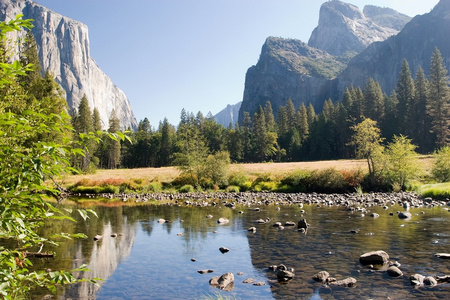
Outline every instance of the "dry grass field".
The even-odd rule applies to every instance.
[[[251,179],[263,174],[269,174],[274,177],[282,177],[297,170],[319,170],[329,168],[334,168],[338,170],[351,170],[360,169],[364,171],[367,170],[367,164],[365,160],[332,160],[328,161],[299,162],[281,163],[265,163],[243,164],[232,164],[230,168],[230,172],[239,172],[248,175]],[[175,167],[163,167],[161,168],[149,168],[127,169],[103,170],[97,170],[95,174],[84,174],[67,176],[60,181],[65,185],[70,185],[82,179],[86,179],[98,181],[109,179],[120,179],[124,180],[135,179],[144,179],[148,181],[156,181],[169,182],[178,176],[179,170]],[[431,165],[432,159],[430,156],[419,156],[419,162],[424,171],[428,171]]]

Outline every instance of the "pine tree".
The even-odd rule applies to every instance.
[[[111,139],[107,139],[107,144],[106,151],[107,157],[107,169],[113,169],[118,168],[120,164],[121,150],[121,146],[120,141]],[[115,110],[113,109],[110,116],[109,121],[109,125],[108,132],[113,133],[120,131],[120,121],[117,116]]]
[[[252,158],[252,152],[251,154],[252,149],[251,144],[252,139],[251,128],[252,123],[249,112],[244,112],[244,117],[242,126],[239,128],[241,133],[243,149],[243,158],[244,162],[250,162]]]
[[[384,98],[383,93],[381,87],[378,82],[377,82],[370,77],[365,86],[364,91],[364,97],[365,101],[364,110],[364,116],[373,120],[377,122],[378,124],[382,124],[384,117],[385,113],[384,102]]]
[[[303,101],[297,113],[297,122],[299,130],[300,140],[303,142],[308,137],[309,133],[309,127],[307,111],[305,104],[304,105]]]
[[[449,128],[450,116],[450,93],[448,83],[447,71],[444,66],[440,51],[436,47],[431,58],[429,81],[429,95],[427,107],[427,111],[432,121],[432,131],[436,136],[436,147],[442,147],[448,144],[450,140],[450,132]]]
[[[414,121],[414,100],[415,88],[414,83],[407,60],[405,59],[402,64],[401,71],[397,82],[396,91],[398,102],[398,106],[397,110],[398,116],[398,132],[411,136],[415,132],[411,126]]]
[[[264,112],[267,130],[268,131],[273,132],[277,131],[275,130],[276,125],[274,116],[272,106],[270,101],[267,101],[264,107]]]
[[[74,129],[77,136],[80,137],[80,134],[86,135],[94,130],[92,116],[87,98],[84,94],[78,106],[77,111],[74,116],[74,119],[72,120]],[[74,166],[78,168],[83,171],[89,171],[90,167],[91,159],[93,154],[94,148],[94,141],[90,140],[83,140],[78,138],[79,144],[83,149],[84,153],[83,157],[74,158]]]
[[[434,140],[434,136],[431,132],[431,120],[428,114],[426,113],[429,94],[428,81],[424,73],[424,71],[420,66],[416,72],[415,79],[414,110],[413,120],[415,120],[412,126],[415,133],[414,141],[418,146],[418,152],[423,153],[428,153],[433,150]]]
[[[158,166],[169,166],[171,163],[173,158],[175,135],[175,128],[168,122],[167,118],[163,118],[165,119],[160,123],[158,131],[161,133],[161,137],[160,148],[158,152],[159,161]]]
[[[264,112],[261,106],[259,106],[258,111],[254,114],[253,119],[253,125],[252,129],[253,137],[253,146],[254,152],[256,157],[255,157],[258,162],[262,162],[266,159],[267,136],[267,132]]]
[[[310,102],[307,109],[308,123],[308,124],[310,128],[315,121],[316,119],[316,114],[314,108]]]

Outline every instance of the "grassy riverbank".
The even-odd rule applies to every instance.
[[[329,161],[279,163],[235,164],[230,165],[228,185],[224,186],[212,186],[202,191],[227,191],[231,192],[254,191],[291,192],[323,192],[327,193],[358,192],[365,192],[364,182],[367,171],[367,165],[365,160],[335,160]],[[75,193],[93,194],[108,193],[137,193],[160,192],[191,192],[198,189],[184,182],[177,167],[164,167],[162,168],[120,169],[110,170],[98,170],[92,174],[83,174],[66,176],[59,181],[63,186]],[[410,190],[414,190],[424,195],[436,197],[448,195],[449,185],[430,183],[430,172],[433,161],[432,156],[421,156],[417,159],[420,171],[420,175]]]

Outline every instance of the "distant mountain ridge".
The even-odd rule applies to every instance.
[[[215,115],[214,116],[214,120],[219,124],[224,125],[222,126],[227,127],[231,124],[233,126],[238,122],[238,118],[239,112],[242,102],[241,101],[233,105],[227,105],[227,107]]]
[[[9,20],[22,13],[24,19],[34,19],[32,32],[38,45],[38,52],[43,71],[50,71],[66,93],[66,98],[70,109],[77,109],[83,94],[87,97],[91,109],[96,107],[99,111],[103,127],[107,128],[112,110],[114,109],[121,123],[122,128],[137,128],[137,122],[135,118],[129,101],[126,96],[99,67],[90,55],[88,29],[86,25],[82,23],[61,15],[31,0],[0,0],[0,20]]]
[[[407,59],[411,67],[411,71],[415,72],[419,65],[428,73],[430,59],[434,48],[439,47],[448,70],[450,65],[450,23],[450,0],[441,0],[430,13],[410,18],[389,8],[382,8],[371,5],[365,7],[362,12],[354,6],[337,0],[331,0],[322,5],[318,27],[314,30],[308,43],[308,51],[305,51],[305,44],[297,40],[269,37],[263,45],[259,61],[247,70],[243,101],[239,115],[239,122],[242,122],[243,112],[246,111],[253,115],[259,105],[264,106],[266,101],[271,101],[275,113],[280,105],[285,105],[290,98],[297,109],[302,102],[306,104],[311,103],[317,111],[321,111],[324,101],[329,98],[335,101],[339,101],[345,88],[350,85],[363,87],[371,76],[378,81],[385,92],[390,93],[395,86],[403,59]],[[293,68],[305,63],[308,60],[309,68]],[[326,60],[319,58],[318,53],[326,57],[324,53],[329,55]],[[322,69],[319,73],[312,72],[313,69]],[[303,45],[303,47],[293,47],[292,44]],[[353,52],[352,49],[362,49]],[[272,40],[277,39],[276,45]],[[333,56],[330,52],[338,54]],[[321,48],[322,53],[316,48]]]

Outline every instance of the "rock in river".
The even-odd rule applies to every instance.
[[[398,217],[401,219],[410,219],[412,216],[413,215],[409,212],[405,211],[403,212],[399,212]]]
[[[214,277],[209,281],[210,285],[214,286],[222,290],[229,291],[230,291],[234,289],[234,274],[229,272],[224,274],[223,275]]]
[[[399,277],[403,275],[402,271],[397,267],[396,266],[392,266],[387,269],[387,274],[392,277]]]
[[[378,251],[374,251],[366,253],[360,256],[359,260],[362,265],[368,265],[372,264],[381,265],[388,264],[389,262],[389,256],[385,251],[379,250]]]

